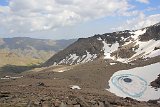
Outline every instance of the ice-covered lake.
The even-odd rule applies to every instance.
[[[109,84],[110,88],[106,90],[108,90],[113,93],[117,95],[118,96],[124,97],[128,97],[139,100],[140,101],[146,101],[155,99],[159,99],[160,97],[160,88],[156,89],[151,86],[150,87],[150,83],[156,79],[160,73],[160,63],[154,63],[156,64],[147,65],[149,66],[139,67],[127,70],[122,70],[117,72],[113,74],[109,81]]]

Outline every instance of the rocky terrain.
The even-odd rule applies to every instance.
[[[131,31],[122,31],[97,35],[87,38],[79,39],[75,42],[63,50],[59,52],[53,56],[43,64],[39,66],[31,67],[19,70],[22,72],[12,72],[14,69],[9,69],[12,71],[10,72],[6,72],[6,68],[2,67],[0,70],[0,106],[5,107],[160,107],[159,80],[160,49],[159,50],[160,43],[159,39],[160,35],[160,24],[157,24],[143,29]],[[114,81],[114,80],[118,75],[118,79]]]
[[[147,61],[137,61],[133,62],[137,65],[131,65],[118,62],[114,65],[110,65],[110,62],[102,60],[99,60],[83,64],[71,66],[62,66],[62,65],[46,67],[41,68],[37,68],[24,72],[20,74],[5,74],[1,75],[0,86],[1,84],[0,93],[1,91],[0,98],[0,104],[4,106],[8,106],[13,107],[11,106],[20,107],[18,106],[27,107],[67,107],[120,107],[118,106],[127,107],[131,106],[136,107],[156,107],[160,106],[159,100],[151,100],[147,102],[143,101],[138,101],[131,98],[122,98],[115,95],[106,90],[109,86],[107,82],[114,72],[124,69],[130,69],[136,66],[141,66],[148,65],[152,63],[160,62],[160,57],[156,57]],[[73,86],[79,86],[80,88],[73,88]],[[5,77],[9,75],[11,77]]]

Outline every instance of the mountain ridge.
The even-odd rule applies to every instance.
[[[131,60],[135,60],[138,58],[142,58],[142,56],[152,53],[143,52],[143,49],[141,49],[142,51],[140,52],[139,48],[147,48],[145,47],[141,47],[144,45],[150,45],[146,43],[149,42],[150,42],[151,45],[155,45],[155,47],[153,48],[159,47],[160,43],[158,40],[160,40],[160,33],[159,28],[160,30],[160,24],[156,24],[151,26],[137,30],[129,30],[119,31],[111,33],[98,34],[91,37],[85,38],[80,38],[75,42],[63,50],[52,56],[49,60],[44,63],[44,66],[56,65],[61,64],[65,64],[72,65],[87,62],[92,61],[99,58],[104,57],[106,57],[103,59],[111,59],[116,61],[125,62],[129,62],[130,59]],[[153,43],[156,41],[156,44]],[[127,59],[128,61],[124,61]],[[137,52],[138,50],[139,52],[139,53]]]

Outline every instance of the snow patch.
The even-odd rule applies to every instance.
[[[87,62],[92,61],[97,58],[97,54],[90,54],[90,52],[86,51],[86,55],[80,56],[75,55],[77,54],[71,54],[64,59],[59,62],[58,64],[70,64],[70,65],[83,63]]]
[[[13,76],[6,76],[2,78],[1,79],[1,80],[10,79],[16,79],[23,78],[23,76],[11,77]]]
[[[66,70],[58,70],[60,71],[56,71],[59,72],[64,72]]]
[[[114,65],[118,63],[110,63],[110,65]]]
[[[96,39],[100,41],[103,39],[100,37],[98,38]]]
[[[139,30],[135,31],[131,34],[133,34],[131,37],[135,40],[136,40],[140,37],[139,36],[144,34],[145,32],[146,34],[146,29],[142,29],[144,30]]]
[[[117,43],[111,44],[108,44],[104,41],[102,41],[102,42],[104,46],[103,48],[105,57],[103,58],[106,59],[113,59],[114,60],[116,58],[112,57],[111,58],[111,53],[117,50],[119,46],[119,43],[115,42]],[[110,47],[109,45],[110,45],[112,46]]]
[[[146,58],[150,58],[158,56],[160,56],[160,49],[156,50],[155,50],[150,53],[149,54],[144,57]]]
[[[139,41],[135,44],[139,46],[140,47],[136,50],[136,54],[133,55],[130,59],[130,60],[134,60],[134,57],[139,56],[145,58],[145,57],[149,57],[150,54],[152,57],[156,57],[155,56],[160,54],[159,51],[155,51],[157,52],[155,55],[154,49],[156,46],[160,46],[160,40],[156,41],[154,40],[150,40],[146,42],[143,42]]]
[[[83,63],[87,62],[92,61],[96,58],[97,58],[97,55],[95,54],[91,55],[93,54],[91,54],[87,51],[86,50],[87,55],[83,56],[85,57],[82,62]]]
[[[70,85],[71,90],[72,89],[76,89],[80,90],[81,88],[77,85]]]

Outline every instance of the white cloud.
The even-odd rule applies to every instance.
[[[29,32],[43,30],[52,29],[56,29],[60,27],[74,25],[74,24],[89,20],[93,20],[99,18],[105,17],[110,15],[121,14],[127,12],[130,6],[129,5],[127,1],[127,0],[75,0],[10,0],[8,6],[0,6],[0,32],[11,32],[9,33],[18,32],[22,33],[25,32]]]
[[[141,13],[136,17],[131,19],[126,21],[126,22],[118,27],[110,29],[116,31],[129,29],[130,30],[134,30],[150,26],[160,22],[160,17],[159,19],[160,15],[160,14],[151,15],[147,16],[142,13]]]
[[[141,3],[143,3],[148,4],[149,2],[149,0],[135,0]]]
[[[144,10],[146,11],[154,11],[158,9],[159,8],[153,7],[149,7]]]

